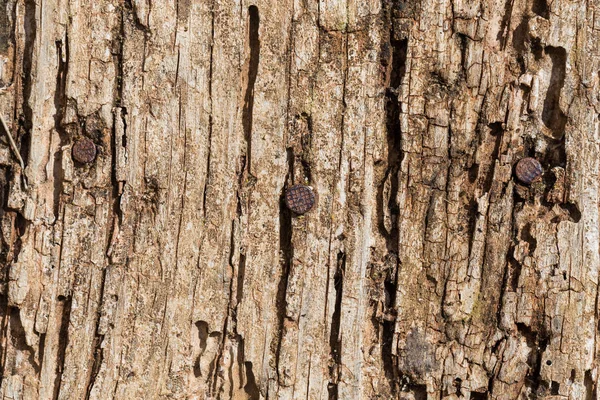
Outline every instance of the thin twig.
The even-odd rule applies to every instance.
[[[24,162],[17,148],[16,144],[2,115],[0,113],[0,120],[9,140],[10,145],[14,153],[18,160],[22,170],[21,175],[23,179],[23,183],[26,190],[27,190],[27,185],[25,177],[25,167]]]

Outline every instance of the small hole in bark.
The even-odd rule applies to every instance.
[[[570,381],[573,382],[576,380],[576,371],[577,370],[573,369],[571,371],[570,377]]]
[[[550,366],[552,365],[552,361],[551,360],[547,360],[546,363],[549,367]]]

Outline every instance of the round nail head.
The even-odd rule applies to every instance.
[[[73,146],[72,149],[72,156],[74,160],[78,162],[83,164],[92,162],[95,158],[97,153],[96,147],[93,141],[87,138],[78,140]]]
[[[315,196],[311,188],[307,186],[303,185],[295,185],[287,189],[285,196],[285,201],[288,208],[292,211],[297,214],[303,214],[310,210],[313,206],[315,202]]]
[[[534,158],[528,157],[520,160],[517,164],[515,170],[516,175],[518,179],[522,182],[526,184],[530,184],[541,179],[543,173],[543,169],[540,162]]]

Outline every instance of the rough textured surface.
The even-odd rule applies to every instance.
[[[518,399],[596,399],[600,348],[598,333],[600,82],[600,5],[599,1],[548,0],[362,0],[277,1],[171,0],[0,0],[0,109],[27,165],[21,170],[3,132],[0,145],[1,248],[0,323],[1,399]],[[319,198],[311,212],[297,218],[286,208],[283,194],[292,184],[310,184]],[[526,155],[540,160],[546,172],[540,185],[523,186],[514,179],[514,163]],[[94,141],[98,153],[93,163],[75,166],[71,154],[73,144],[84,137]]]

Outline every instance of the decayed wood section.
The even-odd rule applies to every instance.
[[[600,350],[598,335],[600,76],[600,3],[596,0],[421,0],[226,1],[222,0],[0,0],[0,110],[27,166],[22,170],[3,131],[0,147],[2,285],[0,289],[1,392],[4,399],[535,399],[596,399]],[[285,188],[298,183],[311,185],[317,196],[315,208],[302,217],[293,216],[282,201]],[[525,187],[513,177],[514,164],[526,155],[539,159],[546,171],[542,181]],[[77,165],[71,157],[72,144],[83,138],[93,139],[99,152],[93,164]]]

